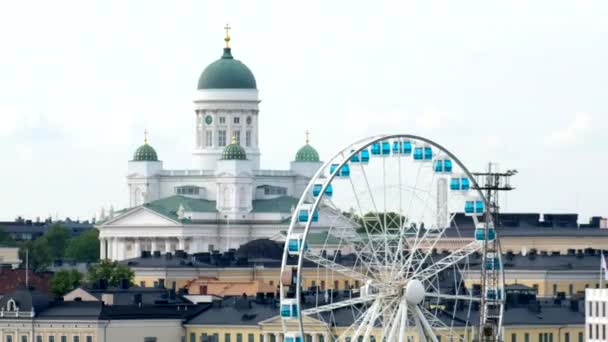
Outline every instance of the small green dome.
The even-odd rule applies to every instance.
[[[250,69],[244,64],[238,60],[234,59],[231,53],[231,49],[227,47],[220,59],[212,63],[205,68],[200,77],[198,83],[198,89],[257,89],[256,79]]]
[[[312,146],[307,143],[307,144],[302,147],[297,151],[295,159],[296,162],[319,162],[320,160],[318,152]]]
[[[247,158],[245,149],[241,146],[233,139],[232,143],[224,148],[223,154],[222,155],[222,159],[225,160],[246,160]]]
[[[133,161],[158,161],[158,157],[156,152],[152,146],[150,146],[146,141],[146,143],[138,148],[135,153],[133,159]]]

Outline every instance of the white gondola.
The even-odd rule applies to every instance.
[[[298,312],[299,314],[298,305],[298,299],[289,298],[281,300],[280,315],[283,319],[293,319],[298,318]]]

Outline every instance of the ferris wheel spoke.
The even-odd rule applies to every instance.
[[[434,334],[446,337],[447,342],[454,337],[452,332],[453,328],[449,326],[442,321],[436,317],[436,315],[429,311],[425,307],[420,307],[421,311],[429,323],[429,325],[433,328]],[[460,340],[460,337],[457,339]]]
[[[412,276],[420,280],[426,280],[446,269],[451,266],[459,262],[470,255],[476,252],[480,251],[482,245],[475,241],[474,241],[456,250],[446,257],[437,261],[425,269]]]
[[[426,335],[427,339],[433,342],[438,342],[436,335],[431,326],[424,315],[423,314],[418,305],[412,305],[410,306],[413,312],[416,319],[417,324],[420,324],[424,333],[423,336]]]
[[[361,322],[358,326],[351,340],[354,341],[358,341],[359,337],[360,337],[362,332],[368,336],[368,330],[370,330],[370,325],[373,327],[374,320],[373,322],[372,318],[375,318],[375,313],[378,307],[379,301],[375,301],[366,312]]]
[[[444,294],[429,292],[427,292],[424,296],[429,297],[441,299],[455,300],[472,301],[479,301],[482,299],[480,298],[471,296],[463,295],[456,295]]]
[[[378,295],[375,294],[367,296],[349,299],[346,300],[320,306],[313,308],[302,310],[302,315],[308,316],[311,315],[323,312],[327,312],[332,311],[338,309],[356,305],[361,304],[375,300],[380,296]]]

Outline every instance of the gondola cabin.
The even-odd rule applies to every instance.
[[[314,184],[313,187],[313,196],[316,197],[321,193],[323,186],[323,184]],[[325,196],[330,197],[333,195],[333,188],[332,184],[328,184],[325,190]]]
[[[417,161],[419,161],[423,160],[423,148],[421,147],[415,147],[413,151],[413,159]]]
[[[289,237],[288,242],[288,253],[291,255],[299,255],[302,244],[304,245],[303,250],[306,251],[308,250],[308,246],[307,244],[303,239],[303,235],[301,234],[293,234],[295,235]]]
[[[413,146],[411,141],[404,141],[403,144],[403,154],[410,155],[412,152]]]
[[[485,227],[477,227],[475,231],[475,237],[476,241],[485,241]],[[494,228],[492,227],[488,227],[488,241],[492,241],[494,240],[496,236],[496,232]]]
[[[485,266],[486,270],[499,270],[501,266],[500,264],[500,260],[496,255],[495,253],[491,252],[486,255],[486,257]]]
[[[393,144],[393,151],[392,149],[393,154],[401,154],[402,152],[402,147],[401,149],[402,143],[399,141],[394,141]]]
[[[424,150],[424,156],[423,154],[424,160],[432,160],[433,158],[433,152],[431,147],[429,146],[425,146],[423,150]]]
[[[376,142],[371,145],[371,154],[374,155],[380,155],[381,153],[381,148],[380,143]]]
[[[289,298],[287,299],[283,299],[281,302],[280,314],[283,319],[293,319],[298,318],[299,311],[298,308],[298,299]]]
[[[303,223],[307,223],[309,219],[310,212],[312,211],[312,207],[311,205],[307,205],[301,207],[298,212],[298,222]],[[319,217],[318,213],[319,212],[315,210],[312,215],[312,222],[318,222]]]
[[[465,214],[469,216],[479,216],[483,214],[485,210],[485,205],[483,201],[484,200],[469,200],[465,201]]]
[[[363,163],[368,163],[370,158],[370,154],[368,150],[366,149],[360,151],[360,162]]]
[[[360,162],[360,160],[359,153],[356,153],[352,155],[351,160],[352,163],[356,163]],[[351,153],[355,152],[355,150],[351,150]]]
[[[303,340],[300,334],[298,333],[286,333],[284,336],[284,341],[282,342],[303,342]]]
[[[385,156],[390,155],[391,151],[390,142],[386,141],[385,141],[381,143],[382,147],[382,155]]]
[[[336,171],[339,165],[340,164],[331,164],[330,167],[330,175],[334,174],[334,172],[336,173],[336,177],[348,177],[350,174],[350,168],[348,164],[344,164],[340,169],[339,171]]]

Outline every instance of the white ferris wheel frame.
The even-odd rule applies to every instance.
[[[420,136],[408,134],[390,134],[388,135],[378,135],[364,138],[349,144],[331,157],[315,172],[300,198],[292,216],[285,243],[281,266],[281,275],[279,284],[280,304],[286,299],[282,275],[287,267],[297,267],[295,287],[295,298],[297,302],[299,333],[303,340],[305,336],[303,317],[318,312],[314,309],[302,310],[300,301],[301,295],[302,268],[305,252],[305,245],[313,219],[312,213],[316,212],[323,198],[328,187],[337,176],[343,166],[351,162],[352,158],[375,143],[380,143],[392,139],[408,139],[425,143],[438,149],[456,163],[471,182],[471,189],[477,192],[478,198],[482,200],[485,206],[484,219],[485,238],[481,245],[482,262],[480,268],[481,292],[480,298],[478,336],[482,336],[484,327],[488,320],[488,310],[489,310],[486,283],[486,254],[488,243],[488,229],[493,223],[489,200],[480,189],[474,176],[456,156],[441,145],[430,139]],[[298,213],[315,183],[331,164],[337,165],[335,169],[322,184],[319,194],[310,207],[307,221],[301,234],[302,242],[299,246],[298,259],[297,265],[287,265],[288,252],[288,241],[298,221]],[[505,293],[501,293],[489,304],[494,305],[498,319],[493,338],[497,341],[502,341],[502,319],[504,308]],[[427,311],[423,313],[416,305],[414,317],[421,335],[429,334],[434,342],[438,342],[432,332],[432,328],[423,316],[431,313]],[[328,306],[338,308],[367,302],[373,300],[374,296],[372,295],[365,298],[361,297],[339,302],[324,306],[326,311]],[[500,281],[504,282],[504,269],[502,265],[499,241],[497,232],[494,241],[498,252],[496,256],[499,260],[501,266],[498,270]],[[475,252],[467,249],[470,244],[450,255],[460,257],[459,253],[464,254],[459,260]],[[435,272],[438,273],[455,263],[451,262]],[[284,332],[287,332],[285,321],[281,320]],[[352,277],[356,280],[357,272],[353,271]],[[473,215],[473,220],[477,226],[477,218]],[[500,284],[499,288],[504,291],[504,284]],[[342,156],[340,163],[335,161]],[[366,341],[367,336],[360,335]],[[364,317],[369,321],[372,317]],[[425,296],[433,296],[425,293]],[[344,270],[343,274],[349,271]],[[407,313],[403,313],[406,318]]]

